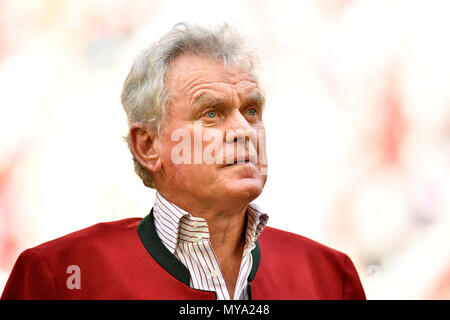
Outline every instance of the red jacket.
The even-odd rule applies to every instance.
[[[153,213],[144,218],[131,218],[113,222],[97,224],[88,228],[75,232],[24,251],[17,260],[1,297],[3,299],[115,299],[216,299],[215,293],[189,288],[190,277],[187,268],[168,251],[157,236],[153,222]],[[267,226],[258,239],[256,248],[252,252],[254,262],[249,278],[248,290],[252,299],[365,299],[365,295],[357,273],[351,261],[346,255],[304,237],[272,228]]]

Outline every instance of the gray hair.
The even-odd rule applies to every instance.
[[[210,59],[217,60],[243,67],[257,79],[254,72],[258,59],[254,52],[247,47],[243,37],[228,25],[223,24],[214,28],[208,28],[195,24],[182,22],[177,24],[158,41],[151,45],[138,55],[124,83],[121,98],[121,102],[127,116],[129,126],[137,124],[145,125],[156,134],[160,133],[165,120],[170,99],[170,94],[165,85],[167,73],[170,63],[179,56],[189,53],[205,57]],[[136,159],[131,147],[129,136],[128,134],[125,139],[132,154],[136,173],[142,180],[146,187],[155,188],[150,172]]]

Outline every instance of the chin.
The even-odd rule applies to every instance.
[[[265,182],[258,179],[252,179],[241,179],[238,181],[234,181],[233,183],[229,184],[229,188],[227,188],[226,192],[229,198],[238,200],[251,202],[255,199],[262,193],[264,186]]]

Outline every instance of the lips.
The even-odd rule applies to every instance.
[[[249,164],[251,163],[256,165],[255,161],[251,158],[253,157],[246,156],[244,157],[236,157],[234,158],[232,163],[229,162],[231,161],[225,161],[225,166],[240,165]]]

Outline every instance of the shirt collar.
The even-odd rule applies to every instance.
[[[198,217],[194,217],[188,212],[184,210],[167,200],[157,190],[153,210],[155,227],[159,237],[168,250],[173,254],[177,246],[180,241],[195,242],[201,239],[205,240],[209,238],[209,231],[206,220]],[[251,250],[255,247],[254,241],[256,241],[266,225],[269,217],[256,204],[250,203],[247,209],[247,221],[245,243],[244,249]]]

